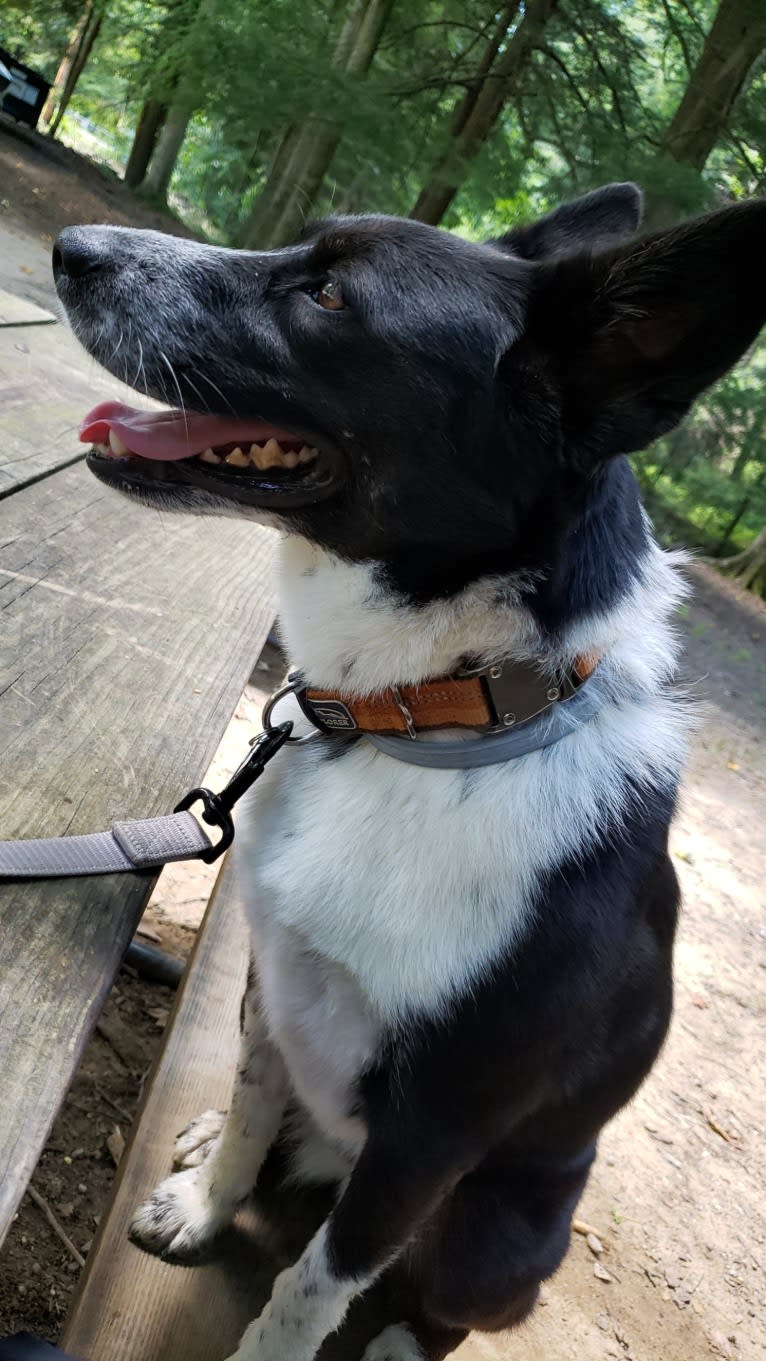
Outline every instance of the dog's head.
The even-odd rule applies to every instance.
[[[403,586],[416,579],[425,593],[454,589],[480,574],[545,566],[552,545],[578,514],[596,469],[612,456],[642,447],[681,419],[698,393],[731,366],[756,335],[766,314],[766,202],[737,206],[645,240],[627,240],[638,224],[641,197],[633,185],[611,185],[493,243],[475,244],[414,221],[381,217],[339,218],[309,226],[300,242],[283,250],[255,253],[223,250],[148,232],[106,227],[68,228],[53,251],[57,287],[77,335],[91,354],[115,375],[174,408],[151,415],[106,402],[86,419],[82,435],[95,446],[89,465],[102,480],[165,506],[268,514],[345,557],[384,561]]]

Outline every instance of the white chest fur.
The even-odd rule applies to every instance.
[[[272,1033],[287,1060],[297,1090],[327,1133],[353,1141],[354,1123],[347,1120],[349,1086],[374,1053],[379,1034],[414,1014],[437,1015],[524,935],[536,886],[544,873],[593,842],[619,813],[614,798],[626,771],[651,786],[675,777],[682,757],[684,721],[676,705],[657,690],[661,673],[673,660],[662,609],[675,592],[669,567],[665,602],[658,602],[659,553],[651,562],[652,577],[622,610],[632,629],[641,610],[659,615],[642,621],[632,699],[604,706],[597,718],[554,747],[505,764],[466,772],[423,769],[392,760],[361,739],[339,759],[328,759],[318,743],[285,749],[269,767],[240,818],[240,863]],[[445,672],[466,652],[500,655],[530,647],[530,620],[494,603],[497,591],[478,586],[468,598],[416,611],[384,597],[370,568],[344,566],[301,543],[287,541],[282,616],[291,653],[315,683],[364,690]],[[617,613],[593,623],[590,636],[597,643],[611,637],[621,673],[630,681],[630,653]],[[658,649],[657,675],[647,678],[645,637],[655,624],[663,631],[664,650]]]

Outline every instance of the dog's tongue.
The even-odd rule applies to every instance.
[[[134,409],[119,401],[111,400],[99,404],[85,418],[80,428],[79,441],[90,444],[107,444],[111,428],[131,452],[145,458],[170,461],[183,459],[202,452],[206,449],[231,443],[260,442],[269,438],[288,441],[296,437],[266,424],[172,410],[153,412]]]

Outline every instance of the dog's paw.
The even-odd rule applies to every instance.
[[[173,1169],[180,1169],[199,1166],[206,1159],[223,1128],[226,1117],[226,1111],[208,1110],[194,1118],[176,1138],[173,1155]]]
[[[388,1327],[371,1342],[365,1351],[362,1361],[425,1361],[423,1353],[406,1324],[399,1324]]]
[[[161,1183],[146,1202],[137,1210],[130,1227],[130,1237],[135,1244],[154,1254],[175,1258],[192,1257],[230,1223],[236,1207],[216,1202],[211,1193],[211,1185],[204,1165],[191,1167],[174,1174]]]

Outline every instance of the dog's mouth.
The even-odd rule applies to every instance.
[[[92,471],[104,481],[128,490],[148,489],[172,491],[181,486],[197,488],[250,505],[284,508],[309,504],[333,494],[342,478],[339,455],[323,442],[321,449],[301,435],[263,423],[177,410],[151,412],[134,409],[118,401],[106,401],[90,411],[80,427],[80,440],[92,446],[87,461]]]

